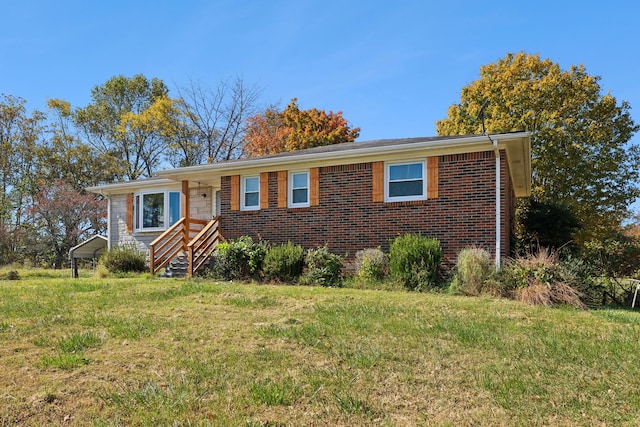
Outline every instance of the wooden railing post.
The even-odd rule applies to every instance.
[[[221,237],[219,230],[219,217],[215,217],[189,242],[187,246],[189,258],[188,275],[190,277],[206,264],[207,259],[215,249]]]
[[[155,268],[154,270],[155,264],[155,245],[151,244],[150,247],[150,256],[149,263],[151,275],[155,273]]]
[[[184,248],[186,249],[187,245],[189,242],[190,238],[189,234],[190,230],[190,208],[189,185],[189,180],[182,180],[181,199],[181,216],[185,219],[184,224]]]

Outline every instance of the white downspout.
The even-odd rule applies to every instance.
[[[501,262],[501,199],[500,195],[501,183],[501,179],[500,152],[498,148],[498,140],[492,140],[495,154],[495,168],[496,174],[495,183],[495,214],[496,232],[495,249],[496,253],[495,258],[496,268],[499,269]]]
[[[107,249],[111,251],[111,214],[112,216],[111,207],[111,198],[107,196]]]

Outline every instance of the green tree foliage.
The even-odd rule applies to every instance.
[[[30,116],[27,112],[24,99],[7,95],[0,95],[0,167],[0,264],[16,261],[16,252],[21,246],[21,237],[24,233],[23,226],[25,211],[29,204],[30,197],[37,187],[34,177],[37,147],[43,131],[43,114],[35,110]]]
[[[551,202],[541,202],[534,200],[528,200],[520,204],[517,211],[517,236],[518,253],[522,255],[536,252],[541,247],[556,249],[567,248],[573,248],[575,235],[580,230],[581,226],[577,216],[567,206]]]
[[[622,220],[628,216],[628,207],[639,195],[637,184],[640,167],[640,149],[628,142],[639,128],[629,115],[630,105],[625,100],[620,103],[609,93],[603,95],[599,77],[589,75],[583,65],[573,66],[568,70],[564,70],[550,60],[524,53],[509,54],[504,58],[480,68],[480,78],[461,89],[460,103],[449,106],[446,119],[437,122],[438,135],[482,133],[482,122],[477,118],[483,101],[490,99],[484,114],[487,133],[508,132],[514,130],[527,130],[532,132],[533,197],[538,201],[565,205],[576,214],[583,227],[577,236],[581,242],[593,236],[601,236],[620,226]]]
[[[94,87],[92,91],[92,102],[84,108],[78,108],[72,113],[75,124],[83,130],[89,142],[99,153],[112,157],[118,165],[116,176],[119,180],[132,180],[144,176],[150,176],[159,165],[166,147],[165,140],[158,130],[161,124],[156,115],[162,108],[152,108],[156,102],[165,102],[169,90],[160,79],[154,78],[150,80],[140,74],[131,78],[120,75],[110,79],[103,85]]]
[[[61,179],[77,190],[82,191],[89,186],[114,182],[118,166],[115,158],[99,152],[83,142],[73,125],[71,107],[68,102],[57,99],[50,99],[48,103],[49,113],[48,136],[38,148],[37,179],[42,187]]]
[[[358,137],[360,128],[352,128],[340,112],[327,112],[313,108],[309,110],[300,110],[295,97],[282,112],[270,107],[265,113],[250,118],[246,135],[245,153],[249,156],[257,156],[290,151],[347,142],[352,142]]]

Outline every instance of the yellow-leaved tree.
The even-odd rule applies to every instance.
[[[481,67],[479,79],[462,88],[460,102],[449,107],[446,119],[436,122],[438,135],[478,134],[482,132],[482,122],[478,116],[484,101],[489,100],[484,113],[484,123],[487,134],[524,130],[532,132],[532,195],[535,202],[567,206],[577,217],[582,226],[574,238],[580,243],[588,239],[601,237],[620,227],[622,221],[629,216],[628,208],[640,194],[638,188],[640,165],[640,149],[629,141],[639,128],[629,115],[630,105],[625,101],[619,102],[609,93],[604,93],[600,85],[600,77],[589,75],[583,65],[572,66],[566,71],[550,60],[522,52],[515,54],[510,53],[496,62]]]

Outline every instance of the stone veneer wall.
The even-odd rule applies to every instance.
[[[111,206],[110,229],[109,243],[111,247],[131,244],[136,246],[139,251],[148,251],[150,245],[162,232],[140,232],[126,233],[126,212],[127,208],[126,203],[127,193],[124,194],[112,195],[109,197]],[[200,188],[190,188],[189,194],[190,202],[191,217],[199,219],[208,220],[212,218],[212,212],[213,196],[211,187],[202,187]],[[206,194],[206,197],[202,198],[202,194]]]

